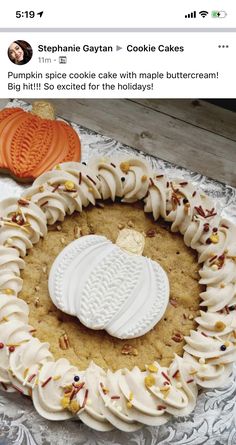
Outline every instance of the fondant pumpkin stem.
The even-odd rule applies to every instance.
[[[119,234],[116,241],[116,245],[118,246],[124,251],[130,254],[140,255],[140,257],[143,253],[143,252],[145,245],[145,239],[143,235],[139,232],[133,229],[122,229],[119,233]]]
[[[55,120],[55,111],[53,106],[51,103],[43,101],[35,101],[32,106],[32,108],[31,113],[43,119],[46,119]]]

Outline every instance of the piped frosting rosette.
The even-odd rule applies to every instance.
[[[24,261],[19,257],[19,253],[16,249],[8,247],[0,246],[0,292],[5,293],[9,292],[16,295],[21,290],[22,286],[22,280],[20,277],[20,270],[24,268]]]
[[[32,393],[33,402],[36,409],[42,417],[44,417],[50,420],[64,420],[68,419],[72,416],[68,409],[69,404],[63,402],[66,397],[62,398],[65,390],[65,393],[71,390],[71,381],[78,370],[73,366],[71,366],[68,360],[62,358],[54,362],[49,361],[44,363],[38,375],[37,382],[33,388]],[[74,402],[70,407],[72,412],[76,414],[76,409],[73,410]]]
[[[219,364],[212,364],[210,360],[207,361],[203,358],[199,359],[199,360],[195,358],[191,355],[185,352],[182,358],[192,366],[190,372],[194,377],[196,384],[204,388],[212,388],[213,386],[217,387],[224,386],[230,376],[232,372],[232,366],[234,365],[229,366],[223,363]]]
[[[3,384],[3,388],[11,381],[10,376],[10,369],[9,362],[10,356],[21,343],[23,343],[31,338],[30,332],[30,328],[28,325],[28,316],[29,310],[27,304],[22,300],[10,295],[0,294],[0,336],[1,340],[0,345],[0,380]]]
[[[52,355],[49,350],[49,343],[42,343],[36,338],[31,338],[28,342],[20,345],[20,347],[16,348],[14,352],[10,354],[9,361],[11,372],[10,378],[12,384],[27,395],[32,395],[32,389],[37,385],[39,372],[43,364],[53,360]]]
[[[47,231],[46,220],[45,216],[39,207],[32,202],[24,199],[8,198],[0,202],[0,212],[1,216],[0,221],[0,245],[17,248],[21,256],[25,256],[27,249],[31,248],[33,244],[38,242],[41,237],[46,235]]]
[[[0,381],[5,384],[7,384],[11,382],[10,374],[11,370],[10,369],[9,362],[10,354],[14,353],[15,349],[19,347],[24,343],[29,341],[32,336],[30,332],[31,328],[25,322],[19,321],[12,319],[12,320],[4,322],[0,324],[0,336],[1,340],[0,355]]]
[[[45,173],[38,178],[37,178],[32,187],[27,190],[24,196],[31,199],[31,201],[37,204],[42,209],[46,216],[48,224],[52,224],[58,221],[63,221],[66,213],[71,214],[75,211],[81,212],[83,207],[87,207],[90,203],[95,205],[95,200],[101,197],[98,191],[98,179],[93,172],[89,170],[87,166],[73,162],[69,162],[58,165],[55,170]]]
[[[100,192],[103,199],[111,198],[114,201],[116,197],[121,197],[123,202],[127,202],[131,203],[144,198],[148,190],[151,171],[149,165],[143,160],[135,158],[124,160],[118,158],[111,161],[111,160],[104,158],[94,158],[89,163],[89,167],[95,171],[100,183]]]
[[[184,179],[169,180],[162,172],[154,173],[143,159],[95,159],[86,164],[71,162],[60,164],[53,170],[40,176],[19,201],[13,197],[0,202],[0,367],[0,385],[7,391],[15,390],[32,396],[35,408],[44,417],[53,420],[63,420],[75,415],[90,427],[102,431],[107,431],[115,427],[123,431],[135,431],[143,425],[160,425],[168,420],[170,416],[187,415],[195,408],[198,387],[212,388],[222,386],[230,375],[236,356],[236,333],[235,318],[236,296],[236,228],[230,221],[220,218],[211,199]],[[201,265],[200,282],[204,287],[200,295],[202,310],[196,320],[198,328],[185,337],[186,344],[183,358],[175,356],[169,368],[162,367],[156,362],[147,365],[145,372],[136,367],[132,370],[105,371],[93,363],[82,373],[63,358],[54,362],[47,343],[42,343],[33,336],[33,329],[28,324],[28,309],[26,304],[16,297],[22,286],[20,271],[24,266],[23,258],[28,249],[47,233],[46,223],[51,224],[64,219],[65,215],[80,211],[90,204],[95,205],[97,199],[110,199],[114,201],[117,196],[124,202],[144,201],[144,211],[152,214],[156,221],[160,216],[170,223],[172,232],[180,231],[186,245],[198,251],[198,260]]]

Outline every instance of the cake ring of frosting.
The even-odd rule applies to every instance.
[[[31,397],[37,411],[44,417],[51,420],[65,420],[75,415],[90,427],[100,431],[108,431],[115,427],[126,432],[135,431],[143,425],[162,425],[172,416],[186,416],[195,408],[199,387],[212,388],[223,386],[231,374],[236,357],[236,324],[235,320],[236,292],[236,226],[227,220],[220,218],[211,199],[184,179],[169,180],[162,171],[154,172],[143,159],[94,159],[87,165],[71,162],[61,164],[51,171],[41,175],[20,199],[12,198],[3,200],[0,204],[0,380],[2,389],[8,392],[16,391]],[[200,265],[200,283],[206,287],[200,295],[202,310],[196,320],[198,327],[187,336],[183,358],[176,355],[168,368],[156,362],[147,365],[145,372],[136,367],[131,370],[106,371],[92,363],[86,370],[81,371],[62,358],[55,361],[49,350],[49,345],[33,337],[32,328],[28,323],[28,306],[17,296],[23,286],[20,271],[24,266],[23,256],[47,233],[47,225],[63,220],[66,214],[70,215],[75,211],[81,211],[90,204],[94,205],[98,199],[114,199],[117,197],[126,202],[144,201],[144,211],[152,214],[156,221],[160,216],[170,223],[172,232],[181,232],[186,245],[197,251]]]
[[[75,240],[65,247],[57,257],[52,266],[49,277],[49,294],[54,304],[62,311],[75,316],[87,327],[93,329],[104,329],[112,336],[122,339],[134,338],[143,335],[155,326],[162,317],[168,304],[169,294],[169,282],[166,273],[158,263],[140,255],[130,254],[103,236],[93,235],[88,235]],[[124,243],[120,235],[118,241],[124,248]],[[126,233],[130,229],[125,229]]]

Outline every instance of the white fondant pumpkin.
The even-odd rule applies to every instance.
[[[166,274],[159,264],[146,257],[127,253],[103,236],[90,235],[79,238],[68,245],[58,256],[53,264],[49,278],[49,293],[55,305],[64,312],[78,317],[85,326],[92,329],[104,329],[111,335],[122,339],[138,337],[149,331],[162,317],[168,304],[169,290],[169,282]]]

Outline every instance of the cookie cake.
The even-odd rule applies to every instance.
[[[145,425],[162,425],[173,416],[186,416],[195,408],[199,388],[213,388],[223,386],[231,374],[236,355],[235,291],[236,287],[236,228],[230,221],[220,218],[210,198],[183,179],[169,180],[163,172],[155,172],[144,160],[137,158],[97,158],[86,163],[72,162],[59,163],[50,171],[41,174],[19,199],[14,197],[3,200],[0,204],[0,388],[7,392],[17,391],[21,395],[29,396],[40,415],[51,420],[66,420],[74,416],[98,431],[108,431],[115,428],[128,432],[135,431]]]

